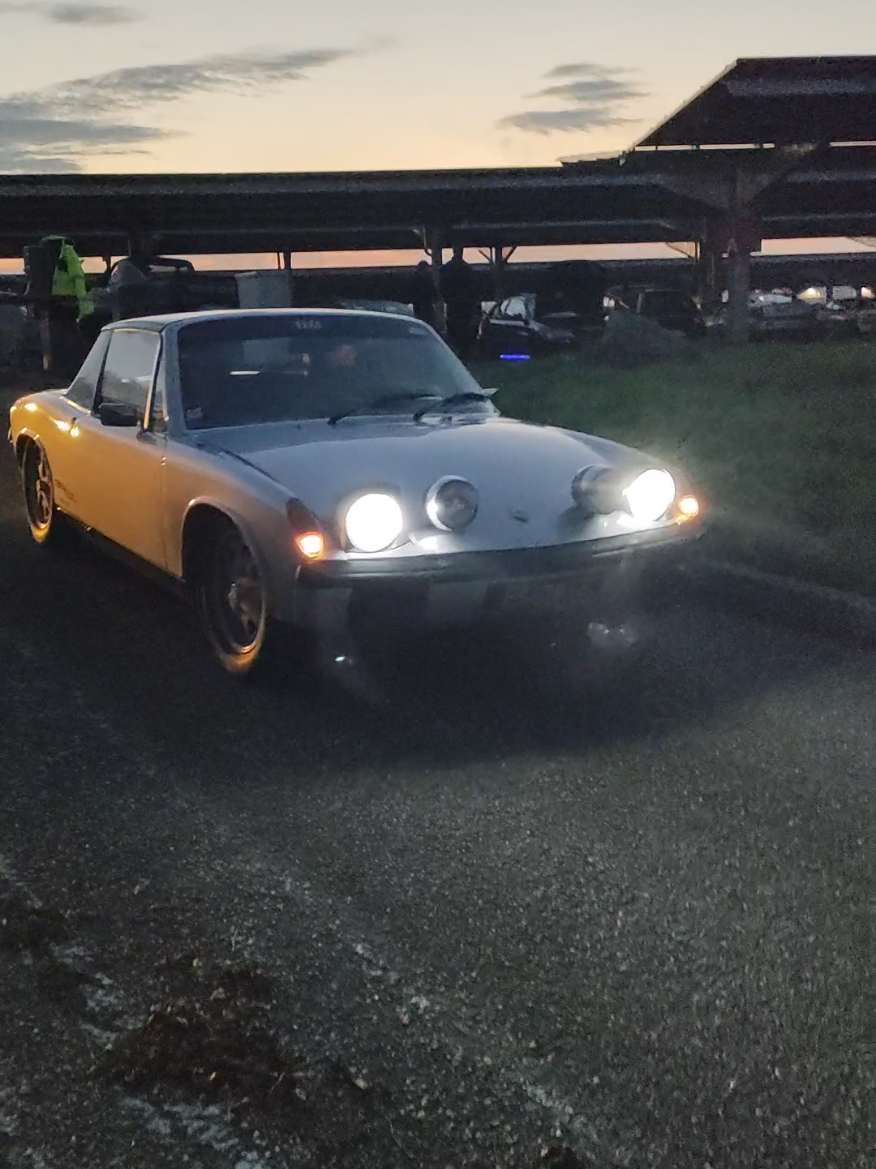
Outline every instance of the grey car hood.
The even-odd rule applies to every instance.
[[[333,427],[323,421],[269,425],[222,431],[209,440],[217,446],[244,459],[299,497],[329,505],[349,493],[373,487],[393,487],[401,491],[425,491],[442,475],[460,475],[480,488],[542,493],[557,484],[567,495],[573,476],[583,467],[595,462],[617,463],[636,458],[635,452],[607,440],[493,416],[479,416],[446,422],[346,420]]]
[[[572,479],[582,468],[599,462],[614,465],[644,463],[643,456],[610,441],[555,428],[528,424],[492,415],[447,420],[349,419],[331,427],[324,421],[264,425],[217,432],[203,436],[212,448],[246,461],[306,504],[323,523],[336,524],[344,504],[353,496],[369,490],[391,490],[401,500],[408,530],[434,544],[435,532],[426,518],[425,501],[429,488],[443,476],[461,476],[477,486],[481,505],[473,527],[461,537],[441,536],[442,546],[491,549],[545,545],[569,539],[569,515],[576,516],[571,494]]]

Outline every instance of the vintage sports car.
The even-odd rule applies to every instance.
[[[327,646],[340,647],[354,615],[382,608],[395,622],[464,621],[495,610],[507,582],[581,578],[581,596],[593,597],[588,617],[603,632],[628,602],[638,566],[687,542],[699,532],[698,501],[678,475],[645,456],[604,439],[504,418],[462,363],[429,327],[413,319],[372,312],[302,309],[216,312],[128,320],[105,327],[69,389],[35,392],[12,405],[9,435],[20,467],[26,515],[33,538],[42,545],[56,544],[73,525],[92,530],[184,584],[195,600],[213,653],[229,672],[245,675],[264,658],[274,621],[312,629]]]

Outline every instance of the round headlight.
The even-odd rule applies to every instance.
[[[461,531],[472,522],[478,512],[478,495],[473,485],[458,477],[447,477],[434,484],[427,495],[426,506],[427,515],[434,526],[444,531],[455,532]]]
[[[660,469],[649,469],[640,474],[624,491],[624,496],[628,510],[634,519],[644,522],[655,522],[663,518],[675,500],[676,486],[673,477],[668,471]]]
[[[397,500],[391,495],[380,493],[370,493],[361,496],[351,503],[344,518],[344,526],[349,543],[360,552],[377,552],[388,548],[402,533],[404,526],[402,510]]]
[[[572,497],[579,508],[588,515],[605,514],[620,510],[624,505],[616,473],[609,467],[600,464],[585,468],[576,475],[572,483]]]

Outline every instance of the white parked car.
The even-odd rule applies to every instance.
[[[262,659],[275,620],[313,629],[326,640],[342,638],[352,609],[390,598],[394,611],[416,621],[469,620],[499,603],[499,586],[516,579],[579,578],[596,626],[627,603],[636,566],[688,543],[699,532],[698,503],[680,477],[642,454],[594,436],[504,418],[461,362],[429,327],[414,319],[379,313],[303,309],[217,312],[123,321],[105,328],[70,388],[31,394],[12,406],[9,435],[19,463],[29,530],[39,544],[55,544],[70,521],[93,530],[189,587],[215,655],[231,673],[246,674]]]

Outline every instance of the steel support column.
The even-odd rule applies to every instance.
[[[728,306],[729,314],[729,338],[735,344],[746,344],[749,337],[749,299],[751,288],[751,255],[745,246],[731,245],[727,258],[727,277],[729,300]]]

